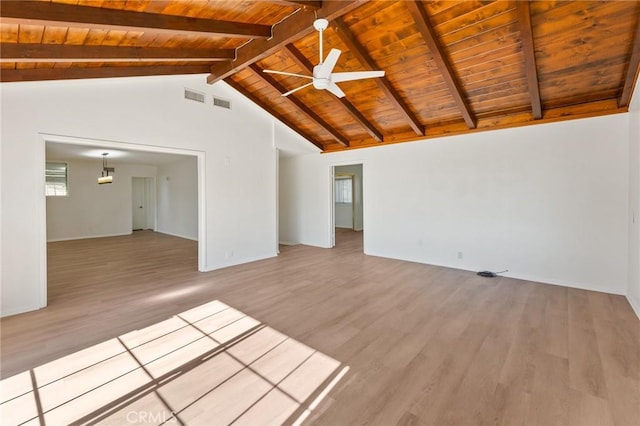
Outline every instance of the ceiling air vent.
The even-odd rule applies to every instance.
[[[228,100],[223,99],[215,97],[213,99],[214,106],[215,106],[227,109],[231,109],[231,102]]]
[[[205,94],[188,89],[184,89],[184,95],[185,99],[196,101],[201,103],[205,103]]]

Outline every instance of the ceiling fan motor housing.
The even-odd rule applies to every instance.
[[[313,71],[313,84],[314,88],[322,90],[323,89],[327,89],[330,83],[330,78],[326,78],[318,77],[318,74],[321,66],[319,65],[315,65]]]

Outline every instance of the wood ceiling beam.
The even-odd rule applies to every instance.
[[[331,134],[336,141],[343,146],[349,146],[348,138],[347,139],[333,128],[293,94],[283,98],[294,105],[305,114],[308,118]],[[286,88],[270,75],[263,72],[263,70],[255,64],[251,64],[249,67],[257,77],[267,84],[275,89],[282,94],[288,92]]]
[[[0,43],[0,63],[13,62],[111,62],[134,61],[193,61],[208,62],[234,59],[235,53],[233,49],[200,49],[178,48],[158,48],[123,46],[91,46],[14,43]]]
[[[376,129],[358,110],[352,103],[345,98],[340,98],[332,96],[339,103],[344,106],[348,113],[352,115],[355,120],[370,134],[372,138],[378,142],[382,142],[384,138],[381,132]],[[313,65],[292,43],[285,45],[285,50],[296,64],[302,69],[307,71],[308,73],[313,74]]]
[[[138,12],[85,6],[81,6],[41,1],[15,1],[3,0],[0,9],[0,22],[6,23],[74,27],[107,29],[142,32],[149,30],[160,33],[181,34],[212,35],[239,38],[261,38],[265,39],[271,36],[271,26],[227,21],[180,16]]]
[[[425,130],[416,117],[411,111],[394,88],[385,77],[373,79],[378,85],[395,107],[403,116],[417,135],[421,136],[425,136]],[[343,20],[339,18],[334,20],[334,24],[337,34],[362,65],[366,66],[371,70],[375,70],[379,69],[375,62],[361,44],[357,40]]]
[[[167,75],[206,74],[211,66],[208,64],[192,65],[172,66],[168,65],[154,66],[132,66],[86,67],[52,68],[16,69],[2,69],[0,72],[0,82],[7,82],[77,79],[122,77]]]
[[[384,145],[409,142],[455,135],[471,134],[486,131],[527,126],[600,116],[627,112],[627,108],[621,108],[617,106],[617,99],[609,99],[562,107],[546,109],[544,117],[538,120],[534,119],[529,109],[525,111],[504,111],[503,115],[497,116],[490,114],[486,116],[478,116],[478,126],[470,130],[463,122],[453,122],[436,124],[429,127],[427,134],[423,137],[415,137],[411,133],[395,134],[385,140]],[[374,146],[380,146],[380,144],[368,143],[355,144],[347,148],[330,146],[325,152],[330,152]]]
[[[476,127],[477,121],[463,95],[463,91],[461,85],[455,76],[453,69],[444,50],[441,46],[427,14],[423,6],[414,1],[409,1],[405,3],[411,14],[417,27],[429,49],[446,85],[450,92],[457,106],[461,112],[466,125],[471,129]]]
[[[635,85],[640,77],[640,17],[637,20],[634,38],[632,44],[631,53],[622,90],[618,99],[618,107],[628,107],[631,100],[631,98]]]
[[[522,47],[525,63],[525,68],[532,108],[533,115],[534,119],[541,119],[543,115],[542,112],[542,106],[539,87],[532,29],[529,1],[517,1],[516,6],[521,36]]]
[[[267,104],[254,95],[253,94],[231,78],[224,79],[224,81],[240,93],[280,121],[303,137],[308,140],[314,145],[323,151],[325,150],[324,146],[313,138],[307,135],[302,131],[295,124],[283,117]]]
[[[308,6],[315,9],[321,9],[323,1],[319,0],[315,1],[311,0],[307,1],[303,0],[267,0],[271,3],[292,6]]]
[[[324,2],[322,9],[314,10],[306,7],[273,28],[273,37],[267,40],[254,40],[235,50],[237,54],[235,61],[216,64],[211,67],[211,74],[207,79],[208,84],[212,84],[227,77],[272,54],[283,48],[285,45],[314,32],[313,23],[318,16],[331,21],[347,13],[364,4],[368,0],[342,1],[332,1]]]

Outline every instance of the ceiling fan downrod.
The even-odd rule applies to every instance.
[[[328,26],[328,20],[323,18],[319,18],[314,21],[313,25],[315,29],[319,32],[319,65],[323,64],[323,32]]]

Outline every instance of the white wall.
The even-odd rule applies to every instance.
[[[353,219],[353,203],[335,203],[335,228],[345,228],[352,229],[354,228]]]
[[[46,306],[46,281],[44,191],[44,145],[40,133],[160,147],[175,148],[204,152],[205,161],[206,227],[206,269],[210,270],[276,255],[277,242],[275,194],[276,177],[273,120],[270,116],[223,83],[210,86],[205,83],[206,75],[190,76],[152,77],[42,82],[6,83],[0,84],[2,161],[0,170],[2,207],[1,278],[1,315],[8,315]],[[207,93],[207,105],[184,100],[184,87]],[[233,109],[229,111],[212,106],[211,93],[231,100]]]
[[[640,84],[636,84],[635,90],[632,99],[629,117],[629,138],[630,142],[629,157],[629,264],[629,280],[627,292],[627,296],[637,315],[640,319]]]
[[[362,192],[362,165],[357,164],[353,165],[335,166],[335,174],[346,174],[353,175],[353,182],[352,195],[353,203],[335,203],[335,226],[339,228],[349,228],[360,232],[363,228],[363,215]]]
[[[68,166],[68,196],[46,197],[47,235],[47,241],[54,241],[130,234],[132,230],[132,177],[155,177],[156,171],[155,166],[150,166],[109,163],[115,170],[113,184],[98,185],[97,180],[102,168],[101,159],[93,162],[77,161],[68,161],[62,158],[46,159],[52,161],[66,162]]]
[[[323,155],[309,155],[281,160],[281,182],[294,184],[281,186],[280,190],[291,203],[288,215],[296,217],[295,226],[282,231],[291,242],[329,247],[330,168],[333,164],[364,163],[364,218],[366,225],[364,248],[367,254],[472,270],[510,270],[509,276],[621,294],[626,293],[628,262],[628,162],[629,117],[625,114],[486,132]]]
[[[198,239],[198,219],[197,162],[195,157],[193,157],[158,167],[157,192],[157,231],[164,233],[194,240]]]

